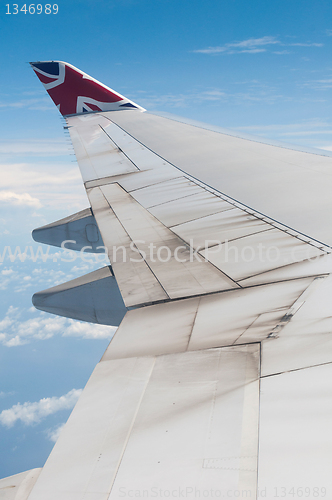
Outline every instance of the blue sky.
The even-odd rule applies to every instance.
[[[29,66],[28,61],[58,59],[69,62],[150,110],[171,113],[220,126],[296,144],[332,149],[331,91],[332,87],[332,4],[328,1],[265,1],[170,0],[60,1],[57,15],[6,14],[5,2],[1,4],[0,17],[1,43],[0,120],[1,183],[0,188],[0,373],[0,478],[43,465],[54,443],[58,429],[65,422],[76,399],[106,347],[113,332],[110,327],[97,327],[41,313],[32,309],[31,298],[33,293],[84,274],[102,265],[91,256],[91,262],[65,262],[58,249],[49,249],[49,258],[31,259],[31,246],[35,253],[38,246],[31,240],[31,230],[85,208],[88,204],[74,157],[59,114]],[[16,246],[27,250],[27,257],[9,259],[8,247],[15,251]]]

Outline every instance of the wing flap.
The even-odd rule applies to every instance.
[[[44,500],[89,498],[95,500],[118,499],[134,491],[181,490],[195,487],[200,490],[236,491],[241,488],[250,490],[251,499],[255,497],[257,476],[257,450],[259,394],[259,344],[159,356],[101,361],[93,373],[49,458],[31,495],[29,500]],[[154,333],[158,336],[158,324]],[[98,426],[94,419],[98,414]]]
[[[122,295],[125,303],[127,307],[132,306],[137,304],[148,303],[159,300],[169,299],[168,295],[142,258],[137,248],[130,238],[110,207],[100,188],[93,188],[87,192],[91,203],[94,208],[94,214],[101,232],[104,243],[108,250],[108,254]]]
[[[193,248],[204,248],[207,242],[223,243],[246,236],[268,230],[266,223],[260,219],[242,211],[235,207],[230,208],[225,202],[225,210],[187,222],[177,225],[171,226],[172,231],[186,241],[192,241]]]
[[[265,272],[295,263],[310,260],[325,254],[325,252],[317,247],[304,242],[277,229],[272,228],[258,233],[247,235],[232,241],[227,244],[210,247],[201,251],[202,255],[205,257],[217,267],[233,278],[236,282],[241,283],[241,281],[255,276],[255,279],[250,279],[250,285],[266,282]],[[292,268],[288,267],[289,275],[291,277]]]
[[[149,302],[167,298],[171,299],[228,289],[238,287],[235,283],[209,263],[190,258],[190,251],[177,236],[154,217],[116,183],[87,191],[91,204],[95,208],[94,214],[102,234],[115,275],[127,306],[138,304],[137,292],[142,296],[141,302]],[[150,295],[148,300],[144,298],[144,290],[137,291],[137,284],[131,277],[139,274],[144,272],[146,295]],[[120,246],[125,250],[119,258],[118,253]],[[128,271],[124,274],[124,265],[133,272]]]
[[[241,344],[248,342],[259,342],[274,334],[278,327],[278,334],[288,323],[294,315],[293,306],[306,289],[310,290],[315,278],[304,278],[306,279],[293,280],[245,289],[234,290],[211,295],[143,307],[128,312],[122,322],[103,358],[105,360],[141,356],[150,356],[189,351]],[[270,342],[277,342],[275,334]],[[156,334],[156,325],[158,325],[158,334]]]

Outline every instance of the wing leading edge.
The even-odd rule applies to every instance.
[[[331,364],[331,304],[326,298],[331,290],[330,240],[325,229],[330,215],[322,217],[322,228],[311,232],[312,222],[302,221],[297,231],[291,228],[296,217],[286,217],[290,206],[289,192],[293,192],[293,202],[303,201],[310,181],[318,176],[320,205],[315,207],[315,196],[306,199],[306,207],[313,217],[328,204],[325,197],[332,159],[255,143],[201,129],[134,109],[114,107],[83,110],[77,105],[73,113],[56,101],[66,120],[91,206],[90,210],[41,229],[34,234],[58,245],[64,233],[71,240],[78,236],[75,249],[91,240],[91,251],[96,251],[97,241],[101,238],[112,266],[100,272],[104,279],[115,280],[123,300],[124,317],[116,334],[92,375],[30,495],[29,500],[128,498],[141,495],[167,496],[168,492],[185,492],[188,497],[210,491],[210,496],[256,497],[265,488],[271,496],[281,483],[272,470],[278,470],[287,487],[291,480],[326,483],[324,467],[313,470],[307,457],[321,463],[322,437],[317,437],[317,445],[297,456],[298,467],[283,467],[282,455],[295,456],[288,443],[299,443],[290,434],[289,414],[279,407],[273,420],[268,410],[274,395],[281,395],[287,378],[287,405],[291,407],[292,394],[296,393],[301,375]],[[98,279],[91,278],[35,296],[36,305],[43,309],[42,301],[49,301],[46,310],[67,315],[61,294],[64,290],[78,316],[75,292],[84,283],[85,302],[89,302],[90,279],[94,283],[92,303],[98,304]],[[60,72],[75,69],[65,63],[33,63],[38,76],[57,70],[54,80],[60,78]],[[102,314],[95,307],[97,321],[114,317],[116,299],[109,298],[109,314],[104,300]],[[265,182],[263,174],[277,184],[271,203],[266,202]],[[284,184],[284,210],[278,209],[281,176]],[[305,172],[303,189],[293,190],[300,172]],[[248,202],[255,194],[257,198],[253,210]],[[269,438],[273,431],[270,420],[276,428],[275,440]],[[273,455],[274,469],[265,466]],[[260,392],[260,386],[268,388],[269,396]],[[301,372],[297,380],[291,375],[295,370]],[[263,214],[271,206],[271,218]],[[317,413],[310,425],[317,425]],[[319,425],[326,430],[326,421]],[[278,452],[278,443],[285,448]]]

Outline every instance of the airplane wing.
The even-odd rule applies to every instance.
[[[34,295],[35,307],[53,313],[104,324],[121,325],[95,369],[30,494],[29,500],[100,500],[126,498],[259,498],[326,497],[332,486],[327,464],[331,458],[330,428],[332,379],[331,248],[331,158],[323,153],[308,153],[249,140],[146,112],[143,108],[68,64],[54,61],[30,64],[65,118],[91,207],[72,216],[33,231],[35,240],[80,251],[106,251],[111,265],[83,277]]]

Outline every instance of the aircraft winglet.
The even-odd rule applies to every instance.
[[[102,111],[112,111],[135,108],[142,111],[146,111],[142,107],[113,90],[71,65],[61,61],[46,61],[42,62],[32,62],[30,63],[34,71],[63,116]]]

